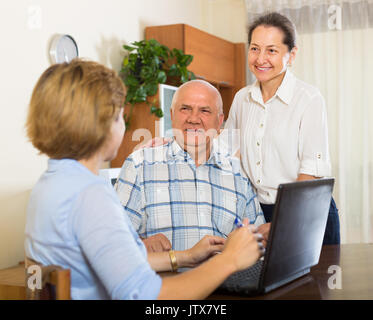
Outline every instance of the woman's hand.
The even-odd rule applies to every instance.
[[[217,236],[213,236],[207,235],[190,249],[184,251],[188,254],[188,267],[194,267],[201,263],[213,255],[221,252],[224,247],[225,239]]]
[[[252,233],[253,226],[249,226],[248,219],[243,219],[243,226],[236,229],[230,233],[227,240],[226,239],[225,247],[222,253],[226,258],[226,262],[227,261],[231,262],[234,266],[236,271],[242,270],[254,264],[259,258],[263,253],[263,247],[262,240],[263,238],[260,233]]]
[[[268,240],[271,226],[271,223],[266,223],[259,226],[258,227],[258,231],[263,237],[263,244],[265,248],[267,245]]]

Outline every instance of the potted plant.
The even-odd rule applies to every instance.
[[[128,127],[132,113],[133,106],[137,103],[147,103],[150,107],[150,112],[159,117],[163,116],[162,110],[158,107],[156,100],[149,101],[149,97],[154,96],[157,92],[158,88],[158,84],[166,83],[176,85],[183,83],[195,78],[195,74],[187,69],[188,65],[192,62],[194,56],[186,54],[181,50],[175,48],[171,50],[166,46],[153,39],[133,42],[131,45],[125,45],[122,47],[130,53],[124,58],[120,74],[123,81],[127,88],[127,93],[125,103],[131,105],[130,114],[124,118]]]

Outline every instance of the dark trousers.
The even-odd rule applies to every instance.
[[[326,227],[323,241],[323,245],[334,244],[340,244],[340,225],[338,211],[334,199],[332,198],[330,206],[328,218]],[[271,222],[273,213],[274,205],[261,204],[261,206],[266,222]]]

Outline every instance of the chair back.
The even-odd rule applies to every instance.
[[[25,259],[25,277],[26,295],[26,299],[31,300],[70,300],[71,298],[70,294],[71,280],[70,273],[70,269],[64,269],[60,266],[52,265],[45,266],[27,257]],[[41,287],[34,284],[35,276],[38,271],[34,272],[30,272],[30,267],[34,267],[32,266],[36,266],[35,270],[39,270],[41,273]]]

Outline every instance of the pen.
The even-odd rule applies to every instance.
[[[239,216],[236,216],[234,223],[234,226],[237,228],[243,227],[244,226],[242,222],[242,221]],[[258,233],[257,232],[257,228],[252,224],[251,224],[248,226],[252,233],[259,235],[257,237],[261,239],[262,239],[262,235]]]
[[[241,219],[237,216],[236,217],[234,223],[235,227],[238,228],[243,226]]]

